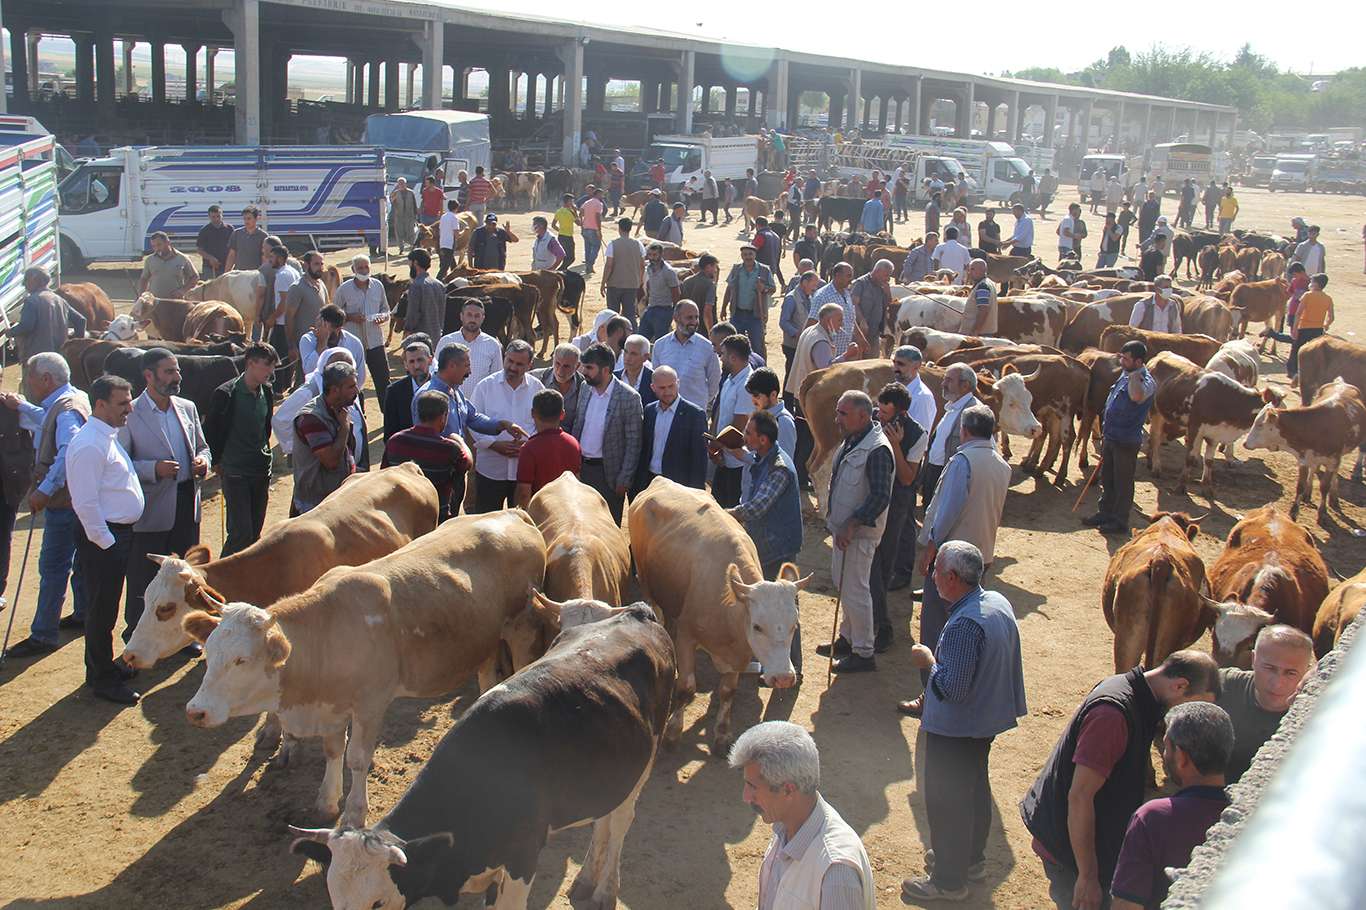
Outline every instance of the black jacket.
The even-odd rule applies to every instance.
[[[412,412],[412,403],[415,396],[415,390],[411,377],[405,374],[403,377],[393,382],[388,386],[382,408],[383,425],[382,432],[385,443],[395,433],[409,428],[413,425]]]
[[[706,444],[703,435],[707,429],[707,419],[702,409],[680,397],[675,404],[677,411],[667,437],[661,463],[662,475],[680,484],[699,489],[704,488],[706,480],[707,456]],[[653,478],[650,469],[653,453],[655,427],[660,405],[656,400],[644,408],[643,428],[636,482],[638,489],[643,490]]]

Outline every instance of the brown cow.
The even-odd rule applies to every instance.
[[[1206,246],[1198,252],[1197,262],[1199,274],[1199,279],[1197,283],[1197,290],[1212,289],[1220,265],[1219,250],[1213,246]]]
[[[1213,296],[1200,295],[1188,298],[1182,302],[1182,327],[1184,332],[1207,335],[1222,343],[1228,340],[1232,333],[1233,313],[1224,302]]]
[[[500,175],[504,178],[506,192],[509,202],[515,202],[518,197],[525,197],[527,210],[533,210],[540,205],[545,178],[544,171],[516,171]]]
[[[941,368],[957,363],[967,363],[975,368],[980,364],[1026,355],[1049,354],[1062,354],[1059,349],[1044,345],[1011,343],[997,346],[985,345],[959,348],[945,355],[939,360],[935,361],[935,365]],[[913,343],[903,340],[908,336],[904,335],[902,343]]]
[[[1089,440],[1093,437],[1099,442],[1099,423],[1103,416],[1110,391],[1122,371],[1118,354],[1103,352],[1095,348],[1090,348],[1077,355],[1076,359],[1090,370],[1087,394],[1081,411],[1078,435],[1080,442],[1079,466],[1084,472],[1089,466]]]
[[[781,206],[781,200],[769,200],[754,196],[748,196],[743,201],[741,206],[745,224],[745,231],[750,234],[753,230],[755,218],[762,217],[770,219],[775,209]]]
[[[156,298],[149,292],[145,292],[136,299],[130,311],[130,315],[146,333],[149,339],[162,339],[172,341],[185,341],[185,320],[195,302],[174,298]]]
[[[1322,657],[1336,646],[1342,634],[1357,616],[1366,602],[1366,569],[1356,575],[1345,580],[1324,599],[1314,620],[1312,633],[1316,655]]]
[[[1160,477],[1160,451],[1163,443],[1181,434],[1184,430],[1191,397],[1202,372],[1201,366],[1171,351],[1161,351],[1147,361],[1147,366],[1157,385],[1149,415],[1149,467],[1153,477]]]
[[[620,204],[623,211],[629,206],[632,210],[632,221],[638,221],[642,209],[652,198],[653,189],[643,189],[634,192],[623,194],[620,199]],[[662,200],[668,202],[667,192],[661,191]]]
[[[1260,273],[1262,258],[1262,250],[1251,246],[1238,249],[1235,255],[1235,268],[1249,276],[1255,276]]]
[[[1315,613],[1329,591],[1329,571],[1310,534],[1271,504],[1249,513],[1232,528],[1221,553],[1208,572],[1211,595],[1209,605],[1215,614],[1212,632],[1213,653],[1220,665],[1250,669],[1253,644],[1261,627],[1275,623],[1284,623],[1308,633],[1313,630]]]
[[[78,312],[87,320],[87,333],[101,332],[108,328],[115,315],[113,304],[102,288],[93,283],[65,283],[56,287],[55,291],[70,307]]]
[[[1098,347],[1103,329],[1112,325],[1127,325],[1135,305],[1150,295],[1142,293],[1133,293],[1117,296],[1083,307],[1064,327],[1056,346],[1068,353],[1077,354],[1089,347]]]
[[[1319,390],[1335,378],[1340,377],[1359,390],[1366,389],[1366,345],[1333,335],[1324,335],[1305,344],[1299,352],[1299,383],[1301,400],[1305,402],[1313,401]]]
[[[1280,252],[1268,250],[1262,253],[1259,272],[1259,277],[1264,280],[1276,279],[1281,277],[1285,274],[1286,262],[1284,255]]]
[[[1116,354],[1124,344],[1131,340],[1140,340],[1146,344],[1149,358],[1162,351],[1172,351],[1194,362],[1203,368],[1220,348],[1221,342],[1207,335],[1193,334],[1181,334],[1153,332],[1126,325],[1111,325],[1102,331],[1099,348]]]
[[[1284,277],[1265,281],[1246,282],[1234,288],[1229,297],[1229,306],[1234,311],[1236,337],[1244,337],[1250,322],[1263,322],[1269,327],[1274,319],[1278,331],[1283,331],[1289,294],[1288,285]],[[1271,354],[1275,355],[1277,342],[1273,339],[1263,338],[1258,353],[1264,351],[1267,341],[1271,340]]]
[[[211,336],[224,337],[237,334],[245,335],[245,326],[240,314],[229,304],[217,301],[206,301],[194,304],[185,317],[182,330],[186,340],[206,340]]]
[[[1221,278],[1227,276],[1237,270],[1237,264],[1238,252],[1237,248],[1231,245],[1223,245],[1218,248],[1217,252],[1219,264],[1219,273]]]
[[[1270,388],[1260,392],[1239,382],[1223,373],[1207,370],[1198,379],[1188,405],[1185,456],[1176,492],[1186,494],[1191,467],[1203,444],[1203,482],[1212,500],[1215,492],[1213,464],[1216,446],[1222,446],[1230,462],[1235,443],[1249,431],[1264,405],[1270,403],[1280,404],[1284,395]]]
[[[1021,343],[1031,343],[1059,347],[1059,338],[1067,321],[1067,303],[1057,299],[1024,298],[1008,297],[999,300],[997,309],[998,327],[996,335]]]
[[[1003,375],[1012,371],[1020,372],[1031,395],[1031,408],[1043,429],[1043,434],[1033,441],[1030,451],[1021,466],[1025,473],[1040,477],[1052,470],[1061,449],[1061,460],[1057,465],[1054,484],[1061,486],[1066,483],[1069,463],[1074,442],[1073,420],[1084,409],[1091,372],[1080,360],[1059,354],[1020,355],[1002,369]]]
[[[1241,271],[1233,270],[1224,274],[1211,290],[1211,294],[1227,302],[1230,298],[1233,290],[1238,286],[1246,282],[1248,278]]]
[[[535,287],[539,293],[534,315],[541,328],[542,345],[537,357],[543,357],[551,342],[558,346],[560,335],[558,309],[564,290],[564,281],[563,272],[547,269],[541,269],[516,273],[525,286]]]
[[[1340,508],[1338,497],[1338,472],[1342,458],[1359,447],[1366,422],[1366,411],[1359,390],[1338,378],[1321,388],[1310,405],[1293,408],[1278,408],[1268,403],[1257,416],[1244,444],[1250,450],[1289,451],[1297,457],[1299,468],[1294,502],[1289,515],[1297,520],[1300,501],[1311,501],[1313,473],[1318,473],[1321,497],[1317,520],[1324,522],[1330,504]]]

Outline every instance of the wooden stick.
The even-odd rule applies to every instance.
[[[1078,496],[1070,512],[1075,513],[1079,507],[1083,498],[1087,492],[1095,482],[1103,464],[1103,454],[1098,457],[1096,466],[1087,482]]]
[[[839,616],[841,605],[843,577],[847,557],[847,553],[841,560],[840,576],[838,582],[834,613],[832,632],[830,639],[830,652],[828,656],[827,675],[827,690],[832,683],[835,646],[838,634]]]

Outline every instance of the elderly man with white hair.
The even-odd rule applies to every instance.
[[[625,339],[618,360],[618,367],[614,372],[615,377],[621,380],[634,390],[641,396],[642,407],[657,399],[651,389],[653,369],[649,359],[651,350],[651,340],[640,334],[631,334]]]
[[[876,905],[873,875],[865,848],[856,833],[819,794],[820,764],[818,749],[806,730],[788,721],[767,721],[750,728],[739,737],[729,755],[730,768],[743,770],[743,800],[773,827],[773,835],[760,868],[758,910],[783,910],[787,908],[818,908],[822,910],[873,910]]]
[[[345,327],[360,339],[364,350],[364,360],[379,401],[384,401],[390,376],[383,328],[390,318],[390,310],[384,289],[380,282],[371,278],[371,263],[368,256],[358,255],[351,260],[352,277],[341,284],[333,302],[345,312]]]
[[[879,259],[870,271],[852,282],[849,289],[850,298],[853,304],[857,324],[864,336],[874,348],[878,345],[886,323],[888,310],[894,301],[890,287],[894,265],[889,259]]]

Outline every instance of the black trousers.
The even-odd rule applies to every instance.
[[[930,833],[930,844],[935,854],[932,882],[941,889],[954,890],[965,887],[968,867],[984,860],[991,818],[992,794],[988,773],[989,755],[993,738],[950,737],[926,732],[926,766],[923,786]]]
[[[496,480],[480,475],[476,481],[475,494],[475,505],[474,512],[480,514],[496,511],[514,504],[516,480]]]
[[[286,327],[282,325],[272,325],[268,337],[268,342],[276,352],[280,360],[280,364],[276,369],[274,375],[274,391],[279,394],[285,394],[291,387],[291,379],[294,373],[294,366],[288,363],[290,355]]]
[[[730,468],[723,466],[718,466],[715,470],[712,482],[712,493],[717,502],[725,508],[732,508],[739,504],[742,486],[743,468]]]
[[[171,528],[165,531],[147,532],[134,532],[126,573],[127,584],[124,613],[125,629],[122,636],[125,643],[131,638],[132,632],[143,613],[145,589],[158,572],[158,566],[147,558],[148,554],[175,555],[182,556],[200,541],[200,525],[195,516],[195,481],[189,480],[178,484],[174,522]]]
[[[365,357],[366,367],[370,375],[378,400],[382,406],[390,380],[390,373],[386,348],[382,344],[365,350]]]
[[[590,459],[584,458],[582,462],[580,473],[580,480],[600,493],[606,501],[613,518],[617,525],[621,524],[624,505],[624,496],[617,493],[613,482],[607,476],[605,472],[605,465],[602,459]]]
[[[112,636],[117,620],[133,538],[132,525],[108,524],[115,541],[108,549],[103,549],[89,540],[78,520],[76,531],[79,569],[84,575],[84,588],[86,593],[85,640],[86,683],[94,687],[115,685],[121,682],[119,671],[114,665]]]
[[[444,281],[449,272],[453,270],[455,266],[455,256],[453,248],[445,248],[443,247],[439,249],[439,262],[440,264],[437,279]]]
[[[785,389],[789,378],[793,362],[795,358],[796,348],[785,345],[781,345],[781,349],[784,356],[785,368],[783,379]]]
[[[0,495],[0,596],[4,593],[7,587],[11,555],[11,549],[12,535],[16,520],[17,513],[16,508]]]
[[[922,511],[927,508],[932,498],[945,466],[932,464],[926,461],[919,475],[919,481],[921,494],[920,498]]]
[[[718,215],[718,200],[714,198],[710,199],[702,199],[699,205],[699,210],[701,218],[700,223],[705,222],[705,215],[710,212],[714,225],[717,221]],[[729,218],[729,210],[727,207],[727,213]]]
[[[809,423],[805,418],[796,402],[795,396],[789,393],[784,393],[783,398],[785,406],[793,416],[796,430],[795,465],[800,488],[807,489],[811,484],[807,468],[808,461],[814,449],[814,439],[810,431]]]
[[[1139,449],[1139,444],[1127,445],[1106,439],[1103,443],[1101,456],[1102,460],[1100,480],[1103,489],[1098,511],[1112,521],[1127,529],[1134,498],[1134,481]]]
[[[564,258],[559,269],[562,271],[568,270],[569,266],[575,261],[575,242],[573,236],[558,235],[558,239],[564,251]]]
[[[887,522],[881,539],[875,553],[871,569],[870,585],[875,633],[892,627],[887,607],[888,588],[896,569],[897,559],[903,547],[904,537],[908,527],[912,536],[910,561],[914,562],[914,540],[915,524],[913,515],[914,509],[915,493],[913,485],[904,487],[894,485],[888,509]]]
[[[446,505],[446,510],[443,517],[439,517],[439,521],[443,521],[450,517],[454,517],[459,514],[462,508],[467,488],[467,472],[460,472],[453,477],[449,502]]]
[[[1325,330],[1321,328],[1300,328],[1296,338],[1291,340],[1291,349],[1287,359],[1286,372],[1288,378],[1293,379],[1297,377],[1298,371],[1298,357],[1300,349],[1309,342],[1323,335]]]
[[[266,516],[270,479],[268,475],[223,474],[222,479],[226,526],[226,538],[220,558],[224,558],[245,549],[260,538]]]

